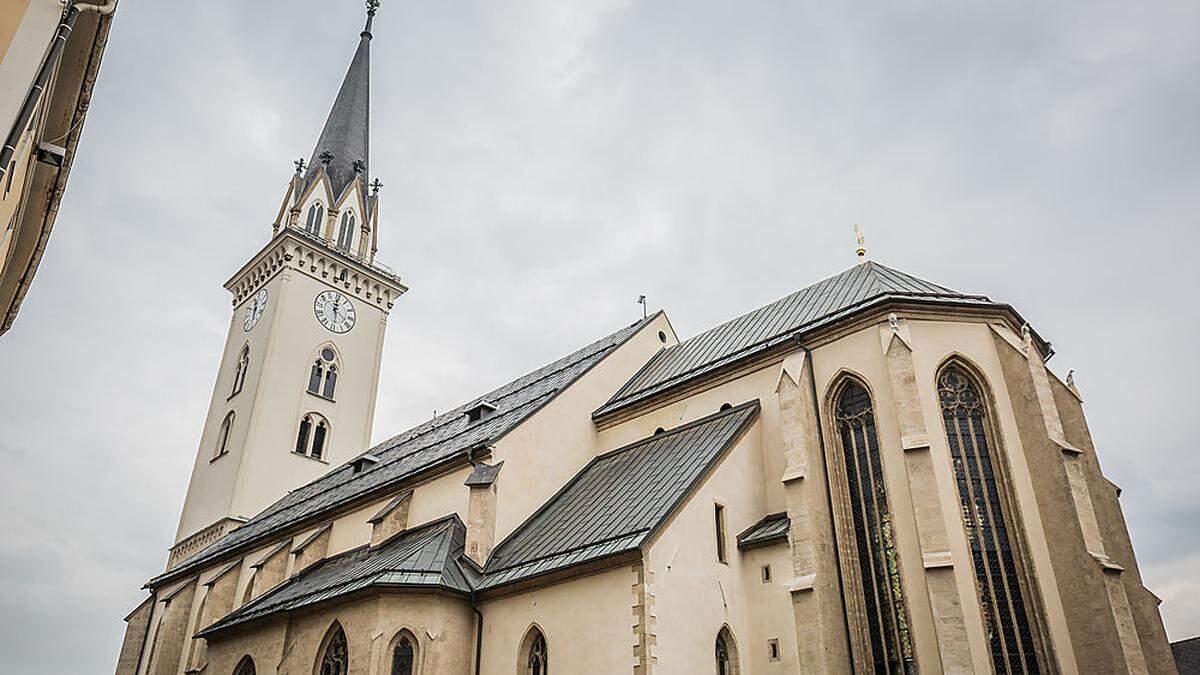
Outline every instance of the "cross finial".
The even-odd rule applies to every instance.
[[[366,0],[367,16],[367,20],[364,28],[360,36],[369,39],[372,37],[371,30],[373,19],[380,5],[380,0]]]
[[[352,162],[352,167],[353,171],[357,174],[363,173],[366,169],[366,163],[361,159],[357,159]]]
[[[323,150],[318,156],[318,158],[322,164],[327,165],[333,160],[334,156],[331,152],[327,150]]]
[[[302,157],[294,162],[296,175],[300,175],[306,167],[305,159]]]
[[[370,183],[370,185],[372,192],[373,197],[378,194],[379,190],[383,187],[383,183],[377,178]]]
[[[865,238],[859,225],[855,223],[854,228],[856,236],[857,247],[856,252],[860,264],[866,262]]]

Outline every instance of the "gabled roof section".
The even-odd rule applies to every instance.
[[[873,262],[866,262],[663,350],[594,414],[596,418],[650,397],[720,368],[773,347],[799,334],[839,320],[854,312],[887,299],[904,299],[918,301],[990,306],[991,302],[986,296],[964,294]]]
[[[328,560],[227,616],[200,634],[205,635],[279,612],[291,611],[373,586],[384,587],[438,588],[463,593],[470,593],[469,575],[475,574],[473,570],[464,571],[460,562],[465,542],[465,527],[457,516],[450,516],[400,535],[377,548],[360,547]]]
[[[542,575],[623,552],[635,550],[644,545],[756,418],[760,407],[757,400],[645,439],[598,457],[589,463],[561,490],[495,549],[485,568],[479,591]]]
[[[310,159],[304,183],[310,184],[324,163],[331,184],[333,199],[339,198],[349,183],[360,173],[365,187],[369,157],[370,51],[371,34],[369,28],[374,9],[370,9],[367,27],[361,34],[359,43]],[[326,152],[333,156],[326,165],[321,158]],[[361,162],[360,171],[355,168],[356,162]]]
[[[767,545],[781,541],[786,541],[790,527],[790,519],[786,513],[776,513],[765,517],[747,529],[737,536],[737,545],[739,549],[744,550]]]
[[[415,475],[461,458],[471,449],[497,441],[546,404],[658,316],[654,314],[484,395],[498,408],[487,419],[471,424],[464,413],[468,403],[383,442],[368,452],[380,459],[377,464],[356,473],[350,463],[332,470],[324,476],[291,492],[243,525],[150,582],[154,586],[220,560],[224,556],[264,544],[301,521],[314,521],[352,501],[386,495],[388,489]]]

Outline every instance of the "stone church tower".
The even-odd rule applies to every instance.
[[[380,181],[369,182],[369,60],[373,5],[358,45],[310,160],[298,160],[273,228],[273,238],[224,284],[232,295],[233,310],[225,346],[169,563],[173,564],[208,545],[291,490],[309,482],[358,453],[370,443],[383,340],[389,309],[406,288],[393,273],[375,261],[378,239]]]

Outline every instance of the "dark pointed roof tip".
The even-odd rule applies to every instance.
[[[323,166],[328,175],[334,199],[338,198],[355,177],[361,174],[362,181],[366,186],[369,167],[370,50],[372,20],[379,6],[379,0],[367,0],[367,22],[360,36],[360,40],[313,152],[305,176],[305,186],[310,186]]]

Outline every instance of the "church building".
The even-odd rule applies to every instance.
[[[462,396],[463,405],[371,446],[386,320],[407,289],[377,258],[380,193],[369,164],[369,57],[374,0],[356,50],[310,160],[297,162],[268,242],[224,284],[233,297],[228,335],[167,570],[146,582],[147,598],[129,613],[117,669],[119,675],[310,675],[763,675],[796,673],[1175,673],[1156,597],[1143,586],[1119,502],[1120,488],[1102,474],[1077,387],[1048,369],[1052,345],[1009,304],[934,283],[859,256],[859,264],[693,337],[680,337],[662,311],[612,332],[490,392]]]

